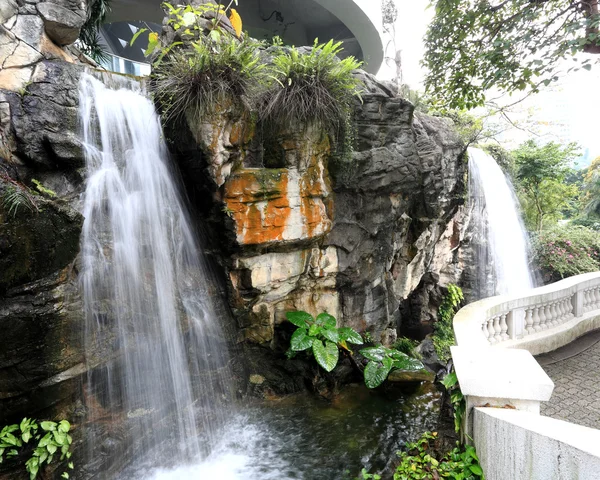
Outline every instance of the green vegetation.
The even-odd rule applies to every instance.
[[[392,346],[395,349],[411,357],[416,358],[420,358],[415,350],[415,349],[420,343],[416,340],[405,337],[401,337],[396,340]]]
[[[444,297],[438,311],[438,321],[435,325],[433,336],[433,343],[436,353],[442,362],[447,362],[450,358],[450,347],[455,344],[455,339],[452,324],[454,316],[464,298],[461,288],[453,284],[449,284],[447,288],[448,292]]]
[[[443,478],[451,478],[455,480],[473,480],[484,479],[484,474],[473,446],[462,447],[458,446],[445,455],[441,455],[434,449],[434,443],[437,438],[437,433],[426,432],[415,443],[407,443],[405,451],[399,452],[400,462],[393,476],[393,480],[407,480],[428,479],[435,480]]]
[[[364,370],[364,375],[365,385],[369,388],[375,388],[382,384],[387,378],[390,372],[394,369],[398,369],[412,371],[417,371],[424,368],[423,364],[418,360],[410,357],[406,354],[394,349],[387,348],[383,346],[375,346],[361,349],[360,353],[369,360]]]
[[[426,48],[423,64],[429,70],[425,82],[426,88],[437,104],[450,108],[467,109],[482,105],[486,98],[486,91],[495,88],[508,92],[523,91],[536,91],[543,85],[547,85],[558,78],[555,72],[560,59],[570,57],[580,52],[600,53],[600,36],[598,32],[600,18],[597,2],[576,2],[565,0],[543,1],[522,0],[490,2],[486,0],[434,0],[435,16],[428,29],[425,40]],[[586,69],[591,69],[591,60],[587,59],[575,64]]]
[[[204,38],[202,41],[192,42],[190,48],[173,50],[160,65],[155,63],[152,78],[152,90],[161,109],[164,122],[180,117],[190,116],[197,121],[224,113],[218,109],[232,108],[238,111],[252,109],[260,86],[264,80],[264,64],[259,63],[258,43],[250,39],[239,40],[229,35],[220,34]]]
[[[461,430],[466,408],[466,403],[458,382],[457,374],[452,370],[443,380],[442,383],[446,389],[446,391],[450,396],[450,402],[453,408],[453,414],[454,418],[455,430],[458,434]]]
[[[353,100],[356,95],[360,98],[360,81],[351,73],[362,65],[351,56],[341,60],[337,57],[342,51],[342,42],[335,43],[331,40],[325,44],[320,44],[317,39],[309,53],[301,54],[294,46],[289,49],[280,48],[273,58],[269,73],[272,81],[264,93],[263,102],[260,108],[260,119],[268,125],[275,125],[279,128],[286,128],[295,125],[306,125],[314,123],[334,133],[346,124],[348,118],[352,112]]]
[[[321,313],[314,319],[309,313],[302,311],[286,312],[286,318],[293,324],[298,327],[292,336],[290,342],[290,351],[295,352],[310,350],[319,365],[328,372],[332,371],[338,363],[340,347],[348,351],[348,343],[355,344],[362,344],[364,339],[355,331],[348,327],[336,328],[336,318],[326,313]]]
[[[30,476],[30,480],[35,479],[43,466],[51,464],[56,456],[60,453],[60,462],[71,457],[70,449],[72,442],[72,438],[69,434],[71,427],[70,423],[65,420],[58,422],[46,421],[38,422],[32,419],[24,418],[21,423],[5,426],[0,432],[0,464],[6,459],[14,459],[23,454],[32,455],[25,463],[25,467]],[[61,478],[69,479],[69,473],[66,471],[62,473]],[[73,463],[69,462],[68,467],[71,471],[74,467]]]
[[[89,3],[89,14],[87,19],[80,31],[79,39],[80,43],[79,47],[82,52],[90,57],[97,62],[101,62],[107,60],[109,56],[100,43],[98,32],[101,27],[105,22],[106,16],[110,10],[110,0],[91,0]]]
[[[540,232],[548,222],[555,223],[562,217],[564,212],[572,208],[579,192],[575,185],[566,183],[567,176],[571,171],[569,164],[578,155],[577,144],[570,144],[563,147],[557,143],[551,142],[539,147],[531,139],[512,152],[515,162],[516,171],[515,176],[517,190],[523,211],[525,223],[529,230]]]
[[[583,215],[591,222],[586,226],[591,226],[600,223],[600,157],[596,157],[587,170],[583,179],[583,186],[584,194],[582,199],[583,203]],[[595,229],[598,230],[597,226]]]
[[[52,198],[56,198],[57,195],[54,191],[43,186],[43,184],[39,181],[35,179],[32,179],[32,183],[33,183],[37,191],[38,192],[43,195]]]
[[[26,186],[14,180],[4,173],[0,171],[0,187],[3,183],[4,188],[0,196],[2,208],[9,215],[16,216],[20,209],[24,209],[30,212],[38,212],[39,209],[35,200]]]
[[[293,357],[296,352],[305,351],[310,352],[321,367],[329,373],[337,366],[339,358],[339,350],[341,349],[349,355],[354,355],[348,344],[360,345],[364,343],[361,335],[351,328],[347,327],[336,328],[336,318],[327,313],[321,313],[315,319],[309,313],[302,311],[291,311],[286,313],[286,318],[297,327],[290,340],[290,348],[288,356]],[[380,345],[361,349],[360,353],[369,361],[364,369],[364,378],[367,388],[376,388],[384,382],[393,369],[412,370],[420,370],[424,368],[423,364],[418,360],[410,357],[406,354]]]
[[[600,236],[597,231],[583,226],[569,225],[555,226],[538,233],[532,237],[533,261],[541,268],[544,279],[547,283],[571,276],[600,270]]]

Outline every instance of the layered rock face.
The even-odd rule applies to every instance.
[[[26,416],[58,413],[71,418],[72,408],[80,394],[80,375],[85,371],[82,338],[83,318],[75,265],[83,219],[76,209],[81,190],[84,160],[78,133],[78,80],[83,69],[76,56],[63,46],[74,41],[87,16],[87,1],[59,0],[48,2],[3,0],[0,5],[0,326],[3,332],[0,354],[0,425]]]
[[[253,125],[238,116],[221,112],[215,125],[187,122],[187,135],[179,126],[168,131],[188,189],[207,225],[226,271],[230,301],[240,327],[240,340],[274,348],[284,344],[277,338],[280,325],[285,330],[285,311],[301,309],[316,314],[324,310],[337,317],[339,326],[346,325],[371,334],[373,340],[390,344],[400,327],[422,336],[430,330],[441,295],[438,285],[459,280],[461,273],[458,251],[461,240],[465,186],[464,147],[449,121],[414,113],[414,107],[372,77],[360,73],[369,89],[356,109],[356,149],[350,160],[334,160],[327,135],[315,125],[303,126],[275,138],[255,135]]]

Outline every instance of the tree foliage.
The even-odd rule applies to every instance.
[[[541,85],[547,85],[555,79],[557,61],[574,55],[580,52],[600,53],[598,0],[434,0],[435,15],[425,37],[426,51],[423,63],[429,71],[425,83],[427,91],[442,105],[449,108],[471,108],[484,104],[487,89],[496,88],[507,92],[524,91],[537,91]],[[591,60],[584,60],[582,66],[587,69],[591,68]]]
[[[565,183],[566,176],[570,173],[569,162],[578,155],[578,146],[572,143],[564,146],[551,142],[539,147],[533,140],[526,142],[513,152],[516,171],[515,177],[517,189],[523,210],[526,225],[530,230],[541,231],[545,224],[556,221],[562,217],[565,211],[570,209],[578,194],[578,189],[575,185]]]
[[[584,213],[589,217],[596,220],[600,218],[600,157],[596,157],[592,162],[586,173],[583,186],[584,190],[583,202],[584,204]]]

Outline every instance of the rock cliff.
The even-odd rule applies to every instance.
[[[413,112],[413,105],[397,96],[393,88],[359,71],[367,90],[355,108],[356,134],[353,157],[342,161],[333,155],[329,137],[315,125],[304,125],[266,138],[258,134],[251,119],[223,107],[217,120],[200,124],[191,121],[165,129],[189,195],[207,239],[207,249],[222,267],[230,306],[238,324],[238,339],[260,360],[248,362],[253,374],[269,376],[270,361],[280,370],[268,380],[283,382],[278,392],[302,389],[301,373],[282,358],[290,331],[284,312],[296,309],[334,314],[340,323],[370,334],[373,340],[391,344],[399,331],[421,337],[431,329],[443,285],[460,280],[465,166],[463,159],[464,147],[448,121]],[[87,371],[82,340],[83,321],[77,273],[77,259],[82,218],[78,212],[84,184],[84,162],[78,124],[78,81],[83,70],[78,53],[70,46],[87,15],[86,1],[56,0],[45,2],[6,0],[0,6],[0,196],[19,192],[24,203],[16,210],[4,203],[0,206],[0,323],[7,335],[0,353],[0,423],[28,415],[71,411],[81,397],[81,380]]]
[[[421,338],[431,331],[441,296],[440,285],[459,281],[462,273],[459,249],[462,239],[466,167],[464,159],[465,148],[448,120],[415,113],[413,105],[396,95],[392,87],[358,71],[368,90],[355,108],[356,136],[353,157],[343,161],[332,154],[329,136],[314,125],[304,125],[273,138],[257,134],[254,124],[234,112],[220,111],[216,123],[199,124],[190,120],[166,129],[171,147],[182,170],[188,191],[212,240],[212,250],[224,268],[229,288],[229,301],[240,327],[239,341],[264,347],[280,359],[290,334],[284,312],[299,309],[316,314],[324,310],[337,317],[339,326],[345,325],[370,334],[373,341],[391,344],[399,331]],[[264,363],[255,373],[264,375]]]

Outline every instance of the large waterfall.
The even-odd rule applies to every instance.
[[[121,470],[128,460],[139,464],[150,456],[156,461],[158,450],[173,464],[196,460],[206,452],[202,446],[213,442],[225,416],[222,396],[228,392],[227,355],[215,305],[214,281],[209,280],[210,273],[199,254],[195,233],[190,225],[162,136],[159,119],[152,103],[141,91],[138,82],[123,80],[112,88],[86,74],[80,84],[80,110],[87,165],[87,185],[83,210],[85,218],[82,245],[82,281],[86,319],[86,340],[89,352],[105,352],[98,358],[87,358],[93,368],[87,384],[88,413],[95,423],[108,423],[109,437],[127,435],[126,446],[107,453],[115,456],[114,467]],[[103,455],[106,441],[91,434],[88,438],[93,456]]]
[[[479,277],[478,293],[481,298],[497,294],[517,294],[534,287],[528,263],[528,245],[527,236],[519,212],[517,199],[509,181],[493,158],[482,150],[475,148],[469,148],[469,188],[472,212],[479,235],[478,267]]]

